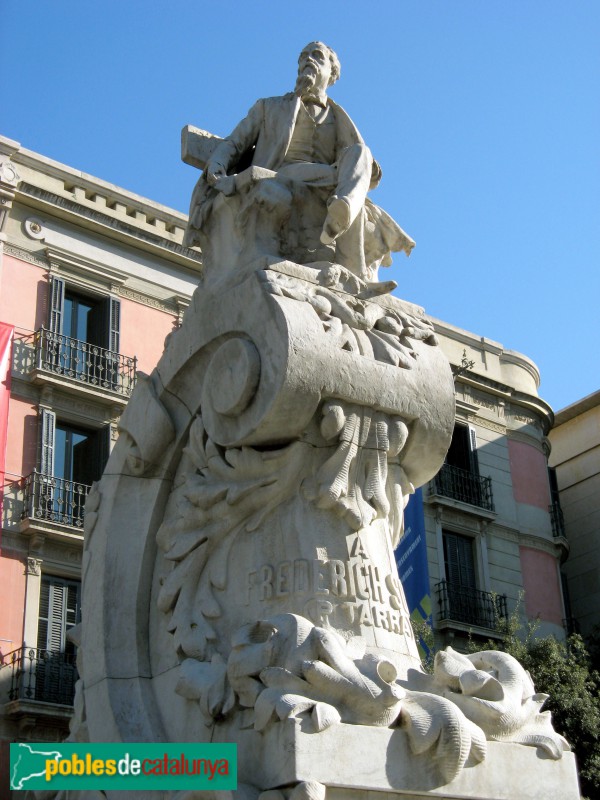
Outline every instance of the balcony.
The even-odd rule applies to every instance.
[[[108,398],[128,400],[135,385],[136,375],[136,358],[122,355],[93,344],[50,331],[43,327],[34,334],[33,377],[37,382],[58,382],[64,388],[65,384],[93,391]]]
[[[464,469],[447,464],[444,464],[431,483],[433,493],[492,512],[495,511],[493,499],[491,477],[483,477]]]
[[[90,487],[84,484],[52,476],[43,475],[35,471],[23,479],[23,509],[21,517],[28,527],[36,527],[34,523],[51,523],[71,528],[83,532],[84,520],[84,507]]]
[[[4,656],[4,665],[12,669],[10,688],[8,692],[9,701],[41,702],[72,707],[78,675],[75,663],[75,655],[41,649],[22,647]]]
[[[551,520],[552,529],[552,533],[555,538],[561,537],[566,539],[566,532],[563,512],[559,503],[555,501],[549,507],[549,512]]]
[[[437,584],[435,588],[440,609],[438,619],[446,624],[450,621],[469,626],[474,626],[496,631],[499,619],[507,618],[507,595],[498,595],[470,587],[449,583],[444,580]]]

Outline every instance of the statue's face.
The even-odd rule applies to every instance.
[[[311,44],[304,49],[301,54],[299,60],[298,81],[304,84],[304,88],[310,88],[320,92],[325,91],[330,83],[331,75],[331,64],[328,51],[317,44]]]

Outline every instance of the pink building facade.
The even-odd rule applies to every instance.
[[[152,371],[162,352],[165,338],[178,326],[201,274],[201,254],[181,246],[185,216],[33,153],[0,136],[0,338],[4,344],[6,370],[0,385],[0,474],[2,478],[2,529],[0,541],[0,709],[0,773],[7,767],[8,741],[57,740],[67,734],[76,677],[75,646],[68,634],[81,618],[80,592],[84,504],[90,485],[100,476],[118,432],[119,420],[139,373]]]

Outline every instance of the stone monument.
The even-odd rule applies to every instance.
[[[391,263],[391,252],[410,252],[415,242],[367,195],[382,173],[347,113],[326,96],[341,70],[336,54],[321,42],[312,42],[300,53],[296,90],[283,96],[259,100],[225,140],[190,126],[183,131],[183,159],[203,170],[191,200],[187,245],[201,245],[205,269],[181,328],[170,336],[156,370],[140,379],[121,421],[121,432],[104,475],[87,500],[79,681],[72,741],[237,742],[239,756],[239,797],[245,800],[389,800],[393,798],[535,798],[573,800],[578,797],[573,756],[554,730],[528,675],[511,656],[493,651],[464,656],[449,649],[437,655],[434,675],[423,673],[392,551],[403,534],[403,510],[411,493],[437,473],[450,441],[455,411],[452,373],[423,310],[389,294],[396,284],[379,280],[378,269]],[[177,800],[193,800],[194,792],[177,794]]]

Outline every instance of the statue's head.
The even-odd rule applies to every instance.
[[[306,45],[301,52],[298,61],[298,78],[297,85],[301,88],[312,88],[323,91],[338,80],[341,70],[340,62],[335,52],[322,42],[314,41]]]

